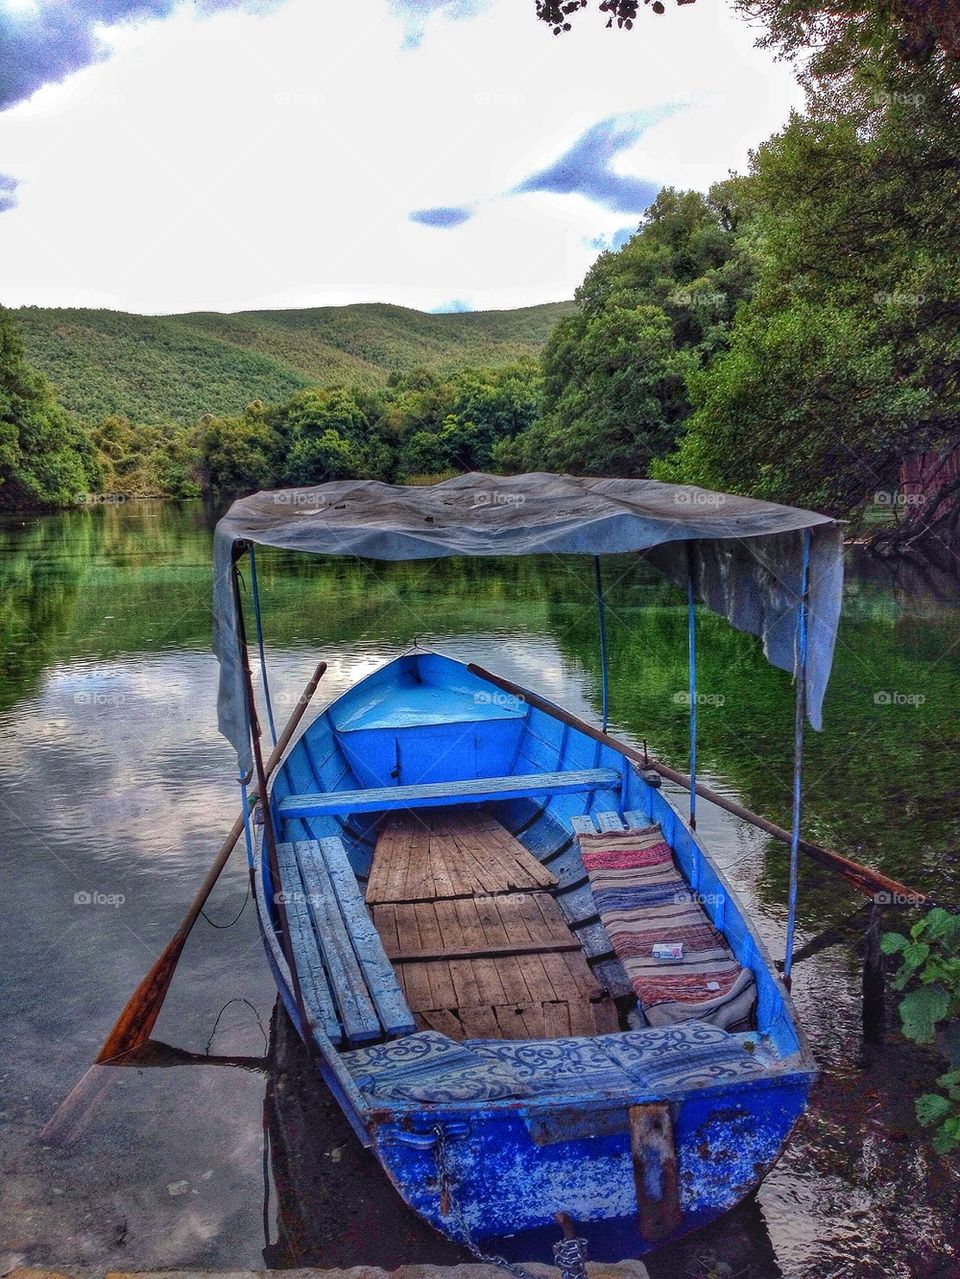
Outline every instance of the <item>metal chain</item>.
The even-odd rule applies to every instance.
[[[437,1139],[436,1156],[441,1215],[452,1214],[461,1237],[459,1241],[463,1244],[475,1259],[482,1263],[499,1266],[520,1279],[539,1279],[519,1264],[509,1262],[503,1255],[485,1253],[473,1241],[463,1215],[462,1208],[454,1193],[454,1184],[446,1160],[446,1140],[444,1130],[439,1125],[434,1127],[433,1131]]]

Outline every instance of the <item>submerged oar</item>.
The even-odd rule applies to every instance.
[[[691,781],[689,776],[645,755],[528,689],[472,663],[468,667],[474,674],[603,744],[608,745],[631,759],[689,790]],[[922,905],[931,903],[927,895],[837,853],[801,838],[799,849],[816,861],[838,874],[865,896],[872,897],[883,895],[891,904]],[[733,800],[698,782],[695,788],[697,794],[743,820],[747,821],[779,841],[791,844],[790,832]]]
[[[105,1072],[97,1072],[94,1066],[114,1063],[142,1047],[147,1041],[156,1022],[184,947],[194,925],[244,829],[242,812],[235,822],[173,937],[131,996],[102,1047],[95,1061],[41,1131],[41,1139],[47,1141],[61,1139],[68,1127],[73,1127],[78,1110],[106,1086]],[[282,757],[326,669],[326,662],[321,662],[307,684],[263,769],[264,783],[269,778]],[[261,796],[258,783],[251,790],[249,799],[252,806]]]

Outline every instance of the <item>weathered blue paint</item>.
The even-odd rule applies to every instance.
[[[439,1230],[520,1257],[550,1258],[557,1210],[574,1217],[597,1259],[640,1254],[659,1244],[639,1236],[627,1108],[653,1100],[670,1104],[679,1169],[682,1219],[677,1236],[709,1222],[747,1196],[775,1161],[802,1111],[816,1071],[808,1047],[796,1025],[788,992],[732,889],[662,790],[650,788],[619,752],[498,691],[446,657],[417,653],[388,664],[321,712],[292,747],[271,783],[281,841],[340,840],[335,858],[339,875],[368,873],[372,850],[370,819],[352,810],[349,791],[404,787],[604,770],[591,790],[542,787],[536,795],[504,786],[490,809],[559,879],[558,902],[589,953],[599,953],[604,937],[570,824],[572,818],[608,814],[660,824],[682,871],[740,963],[753,969],[758,989],[756,1039],[768,1070],[752,1080],[650,1094],[639,1089],[613,1097],[572,1090],[563,1096],[448,1105],[376,1100],[359,1091],[322,1024],[300,1025],[278,939],[269,872],[261,847],[256,864],[256,898],[268,954],[283,1000],[300,1032],[313,1038],[323,1074],[358,1134],[370,1145],[405,1200]],[[329,796],[334,791],[343,798],[307,811],[285,801],[301,795]],[[452,1195],[445,1212],[438,1157]]]
[[[364,789],[348,789],[322,793],[287,795],[277,806],[281,819],[321,816],[326,813],[349,814],[386,811],[402,808],[424,808],[494,801],[520,797],[527,794],[576,793],[606,788],[621,782],[621,774],[609,769],[557,771],[523,775],[469,778],[451,781]]]

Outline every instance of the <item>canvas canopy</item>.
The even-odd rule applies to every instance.
[[[768,662],[794,672],[802,566],[802,531],[810,529],[811,545],[806,709],[811,725],[820,729],[822,700],[829,677],[841,602],[843,561],[841,524],[821,514],[757,500],[649,480],[583,478],[537,473],[508,477],[471,473],[431,486],[394,486],[376,481],[346,480],[305,488],[261,492],[234,502],[216,527],[214,549],[213,646],[220,663],[218,726],[237,751],[241,772],[247,773],[252,764],[233,582],[233,562],[253,543],[320,554],[395,561],[443,557],[642,553],[671,580],[685,587],[692,573],[696,598],[740,630],[761,637]]]

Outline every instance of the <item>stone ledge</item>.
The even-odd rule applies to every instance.
[[[505,1279],[511,1272],[493,1264],[467,1263],[450,1266],[423,1264],[406,1265],[391,1271],[371,1266],[360,1266],[338,1269],[241,1270],[223,1271],[177,1270],[145,1272],[108,1271],[104,1272],[82,1269],[64,1271],[27,1268],[14,1269],[7,1274],[6,1279],[89,1279],[92,1274],[103,1273],[105,1279]],[[587,1263],[588,1279],[650,1279],[642,1261],[630,1260],[616,1263]],[[560,1271],[555,1267],[538,1263],[524,1263],[524,1268],[539,1279],[559,1279]]]

